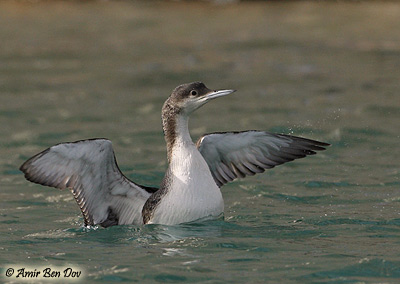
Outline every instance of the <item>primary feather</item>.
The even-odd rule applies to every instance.
[[[59,189],[70,189],[81,210],[86,225],[102,224],[106,226],[117,224],[142,224],[141,208],[154,189],[143,187],[131,181],[121,173],[116,162],[111,142],[105,139],[93,139],[55,145],[34,156],[24,163],[20,168],[24,173],[27,180]]]
[[[219,187],[237,178],[243,178],[248,175],[254,175],[281,164],[311,155],[317,154],[315,151],[325,150],[329,144],[312,140],[289,135],[280,134],[276,134],[260,131],[245,131],[241,132],[210,133],[203,136],[197,141],[197,147],[209,166],[210,170],[215,181]]]

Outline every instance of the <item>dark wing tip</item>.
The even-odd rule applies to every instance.
[[[324,142],[311,139],[303,138],[301,138],[306,140],[310,143],[314,144],[314,146],[317,146],[322,148],[324,148],[320,150],[327,150],[323,147],[327,147],[332,145],[331,144]]]
[[[60,189],[64,189],[65,187],[61,181],[54,178],[54,176],[47,174],[39,167],[34,164],[35,162],[48,152],[49,152],[50,148],[49,148],[37,154],[30,158],[22,164],[18,169],[24,174],[24,178],[29,181],[38,184],[45,186],[54,187]]]
[[[33,156],[24,162],[19,168],[19,170],[26,174],[31,166],[32,162],[33,162],[41,157],[45,154],[50,151],[50,148],[48,148]]]
[[[36,180],[35,175],[32,174],[30,169],[31,169],[31,158],[22,164],[19,168],[19,170],[23,173],[25,178],[29,181],[33,182],[38,183]]]
[[[321,150],[326,150],[325,146],[326,147],[332,146],[331,145],[331,144],[324,142],[317,141],[315,140],[311,140],[314,142],[315,146],[321,147]]]
[[[26,163],[28,162],[24,162],[19,168],[20,171],[25,174],[27,169]]]
[[[277,136],[281,136],[286,137],[293,140],[295,142],[299,143],[299,145],[308,147],[308,149],[306,150],[322,151],[327,149],[325,148],[330,146],[332,145],[328,143],[315,140],[301,137],[284,134],[280,134]]]
[[[25,161],[19,168],[19,170],[25,174],[26,174],[31,163],[33,158],[35,158],[37,155],[34,156]]]

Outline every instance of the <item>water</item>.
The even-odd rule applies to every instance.
[[[17,280],[5,276],[6,269],[24,267],[33,269],[73,267],[89,283],[132,282],[193,283],[398,283],[400,276],[400,197],[399,193],[400,61],[400,5],[396,3],[250,3],[223,5],[200,3],[77,2],[66,3],[0,2],[0,203],[0,257],[2,281],[9,282]],[[106,137],[112,140],[120,167],[127,176],[141,184],[158,186],[166,168],[165,149],[160,122],[160,108],[175,85],[201,79],[211,88],[236,88],[238,92],[207,105],[193,115],[190,126],[194,140],[205,132],[234,130],[261,129],[303,136],[329,142],[333,145],[326,151],[314,156],[278,167],[263,174],[226,185],[222,189],[225,201],[225,219],[205,223],[174,226],[125,226],[87,230],[82,227],[83,219],[70,193],[27,183],[18,170],[19,165],[32,155],[56,143],[94,137]]]

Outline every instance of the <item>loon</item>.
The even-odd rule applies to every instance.
[[[189,133],[188,121],[191,114],[209,101],[235,92],[235,90],[210,90],[201,81],[177,86],[162,107],[162,125],[167,148],[168,167],[159,188],[143,186],[128,179],[120,170],[117,164],[111,142],[106,139],[90,139],[58,144],[49,148],[27,160],[20,168],[27,180],[35,183],[60,189],[70,189],[82,213],[85,226],[108,226],[130,224],[136,225],[155,224],[172,225],[216,218],[223,216],[224,204],[220,188],[230,181],[263,172],[278,165],[313,154],[326,148],[330,144],[317,141],[284,134],[275,134],[263,131],[224,132],[205,134],[194,144]]]

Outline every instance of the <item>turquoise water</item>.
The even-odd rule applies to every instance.
[[[400,121],[400,21],[400,4],[392,3],[250,3],[223,5],[199,3],[87,2],[59,3],[0,2],[0,198],[0,245],[1,281],[12,283],[20,279],[5,276],[7,268],[45,269],[63,270],[69,267],[81,272],[79,280],[89,283],[131,282],[155,283],[397,283],[400,278],[400,154],[398,150]],[[128,177],[141,184],[158,186],[166,167],[166,155],[160,120],[160,108],[175,85],[200,79],[213,89],[232,88],[239,90],[234,95],[214,101],[194,114],[189,125],[194,140],[205,132],[256,129],[289,133],[332,143],[327,151],[224,186],[225,219],[216,221],[175,226],[123,226],[88,230],[82,227],[83,220],[70,192],[29,184],[18,170],[21,163],[34,154],[57,143],[95,137],[106,137],[112,140],[120,168]],[[61,278],[68,284],[72,278]]]

